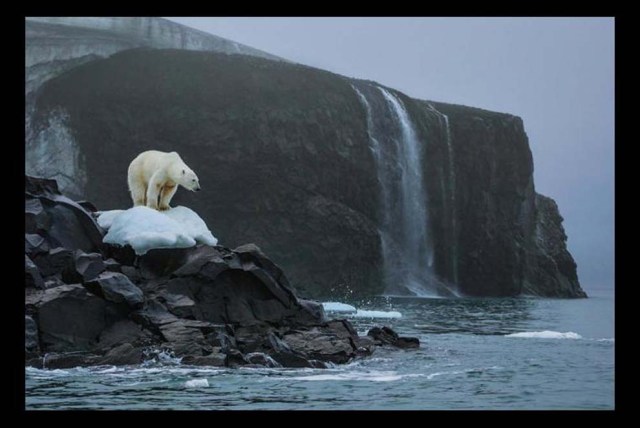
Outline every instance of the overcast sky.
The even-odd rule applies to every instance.
[[[169,18],[186,25],[237,41],[288,59],[348,76],[373,80],[401,91],[413,97],[469,105],[518,115],[523,118],[534,158],[536,191],[555,198],[559,205],[568,237],[568,245],[578,264],[579,279],[586,290],[613,286],[614,143],[614,18]]]

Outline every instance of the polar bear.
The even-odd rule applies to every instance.
[[[200,191],[198,176],[189,168],[175,151],[169,153],[153,150],[149,150],[138,155],[130,164],[128,170],[128,184],[134,206],[145,206],[162,211],[170,209],[169,203],[176,191],[179,184],[191,191]]]

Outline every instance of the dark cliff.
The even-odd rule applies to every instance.
[[[131,204],[126,185],[126,172],[129,162],[141,151],[152,149],[178,152],[199,175],[203,191],[195,195],[180,189],[172,205],[185,204],[200,213],[222,244],[232,247],[245,242],[255,242],[287,272],[291,282],[304,295],[320,296],[335,293],[377,294],[383,291],[380,185],[372,152],[366,112],[353,86],[374,85],[368,82],[358,82],[314,68],[246,56],[175,50],[130,50],[76,67],[43,85],[37,100],[33,132],[46,143],[62,140],[75,151],[75,187],[80,195],[95,202],[99,209],[125,208]],[[511,296],[521,294],[573,297],[582,296],[555,203],[534,193],[533,161],[520,117],[459,106],[414,100],[392,91],[404,105],[423,147],[424,183],[428,196],[428,217],[435,280],[456,286],[461,293],[472,295]]]
[[[434,202],[434,235],[440,246],[438,251],[439,273],[451,272],[450,278],[456,275],[459,289],[465,294],[485,296],[506,296],[522,294],[565,297],[586,297],[577,280],[576,265],[566,246],[566,238],[557,206],[553,200],[536,193],[533,181],[533,160],[528,141],[521,118],[508,114],[492,112],[476,108],[435,102],[424,102],[448,117],[448,129],[439,141],[449,139],[453,161],[447,165],[446,156],[441,156],[442,160],[430,163],[441,169],[440,178],[432,177],[432,195],[440,195],[440,200]],[[442,192],[437,192],[436,183],[445,181],[449,173],[453,176],[453,185],[441,186]],[[452,171],[445,171],[452,164]]]
[[[301,290],[328,291],[330,287],[359,287],[362,291],[381,292],[379,265],[379,245],[376,227],[376,184],[366,137],[366,127],[361,106],[347,80],[326,72],[305,67],[255,58],[174,50],[137,50],[124,52],[77,68],[49,82],[42,90],[38,103],[37,126],[46,126],[49,114],[62,109],[68,117],[68,127],[79,149],[86,179],[83,196],[93,201],[102,209],[131,206],[126,179],[127,165],[139,152],[150,149],[168,151],[177,150],[185,161],[200,177],[202,191],[195,195],[180,189],[172,204],[184,204],[199,212],[223,244],[231,246],[253,241],[285,268],[293,283]]]

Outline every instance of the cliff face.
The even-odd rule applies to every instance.
[[[535,197],[536,205],[536,219],[533,246],[527,266],[527,273],[523,286],[522,292],[526,294],[559,297],[587,297],[586,293],[581,289],[577,276],[577,267],[573,258],[567,249],[566,244],[567,237],[562,226],[563,219],[554,200],[536,193]]]
[[[48,177],[63,171],[68,177],[65,192],[92,200],[102,209],[125,208],[131,204],[126,185],[127,164],[142,150],[176,150],[199,175],[202,191],[196,194],[179,189],[173,203],[191,207],[201,215],[222,244],[230,247],[253,241],[286,270],[292,283],[304,295],[378,294],[414,277],[416,269],[425,274],[418,279],[437,291],[489,296],[511,296],[521,294],[572,297],[582,296],[555,202],[534,193],[532,157],[520,117],[467,107],[417,100],[371,82],[351,80],[322,70],[249,56],[178,50],[135,49],[79,65],[43,85],[34,104],[33,123],[27,125],[36,144],[26,147],[29,156],[49,165]],[[405,179],[419,158],[419,185]],[[425,229],[424,244],[417,243],[410,231]]]
[[[379,240],[375,223],[377,190],[362,108],[348,81],[329,73],[300,66],[248,57],[173,50],[126,51],[77,68],[49,82],[43,89],[39,99],[35,126],[47,132],[51,118],[65,111],[65,126],[73,137],[83,165],[76,175],[84,177],[83,196],[92,200],[102,209],[130,206],[126,178],[128,164],[139,152],[150,149],[168,151],[177,150],[185,161],[199,176],[202,189],[198,194],[179,190],[172,204],[184,204],[198,211],[223,244],[232,246],[253,241],[285,267],[293,283],[301,289],[328,291],[330,287],[356,287],[364,291],[381,292],[379,265]]]
[[[465,294],[484,296],[509,296],[523,293],[545,296],[581,297],[585,295],[578,285],[575,263],[566,249],[566,240],[555,202],[535,192],[533,180],[533,160],[522,121],[519,117],[475,108],[432,102],[423,102],[446,116],[441,123],[445,128],[443,139],[449,143],[448,155],[437,162],[434,158],[433,167],[442,169],[439,177],[433,177],[431,195],[439,195],[439,200],[434,200],[434,234],[438,244],[438,271],[456,278],[459,290]],[[449,185],[442,184],[440,193],[436,187],[438,182],[446,183],[449,178]],[[436,128],[438,124],[430,123],[431,128]]]

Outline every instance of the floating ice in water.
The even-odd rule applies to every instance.
[[[353,306],[344,303],[338,302],[323,302],[322,304],[325,311],[334,312],[356,312],[356,308]]]
[[[395,311],[362,310],[361,310],[351,305],[339,302],[323,302],[322,304],[325,311],[334,312],[345,313],[345,316],[359,318],[402,318],[402,313]]]
[[[366,310],[357,310],[356,313],[348,314],[348,316],[356,318],[401,318],[402,314],[397,311],[388,311]]]
[[[185,382],[184,386],[187,388],[199,388],[208,387],[209,385],[208,380],[206,379],[193,379]]]
[[[554,339],[581,339],[582,336],[574,332],[567,332],[545,331],[524,332],[509,334],[504,337],[529,338]]]
[[[100,212],[98,219],[98,224],[109,231],[103,239],[105,243],[120,245],[130,245],[138,255],[144,255],[149,249],[160,248],[185,248],[194,246],[199,243],[215,246],[218,241],[211,233],[204,222],[195,212],[188,208],[180,206],[162,212],[147,207],[139,206],[124,211],[119,210]]]

